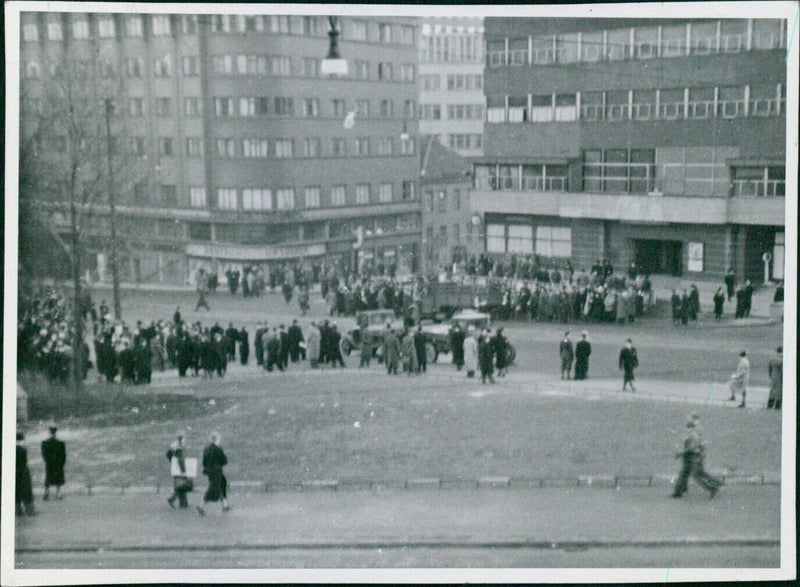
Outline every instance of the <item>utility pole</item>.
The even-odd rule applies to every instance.
[[[115,211],[114,179],[113,174],[111,132],[111,114],[113,110],[113,104],[111,98],[105,98],[105,105],[107,140],[108,185],[108,190],[110,213],[110,231],[111,235],[110,252],[110,265],[112,276],[113,302],[115,320],[121,320],[121,309],[119,277],[117,263],[117,251]]]

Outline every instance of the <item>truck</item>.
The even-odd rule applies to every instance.
[[[439,354],[448,354],[452,352],[450,344],[450,331],[457,323],[466,334],[471,326],[477,331],[491,327],[491,317],[488,313],[480,312],[471,309],[467,309],[453,314],[449,319],[443,322],[422,324],[422,329],[426,336],[426,354],[428,362],[433,363],[438,359]],[[509,341],[507,363],[512,364],[516,356],[516,349]]]

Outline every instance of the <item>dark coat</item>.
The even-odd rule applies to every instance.
[[[32,479],[28,465],[27,448],[17,445],[16,448],[16,473],[15,477],[16,503],[32,504],[34,498],[32,488]]]
[[[65,481],[64,467],[66,462],[66,448],[64,442],[54,438],[49,438],[41,443],[41,449],[42,455],[45,465],[45,485],[63,485]]]
[[[575,348],[575,372],[574,377],[579,380],[586,379],[588,372],[589,357],[591,354],[591,344],[585,340],[581,340],[576,343]]]
[[[450,335],[450,342],[453,358],[453,362],[457,365],[463,365],[464,361],[464,342],[467,335],[460,328],[451,330]]]
[[[203,468],[203,473],[209,477],[209,485],[204,496],[204,501],[217,501],[221,498],[226,498],[227,481],[223,473],[223,468],[227,463],[227,458],[222,448],[214,444],[209,444],[204,449],[202,462]]]
[[[482,373],[491,374],[493,373],[494,345],[489,341],[487,341],[482,338],[479,342],[478,355],[480,368]]]
[[[633,380],[634,369],[638,366],[638,356],[635,348],[629,348],[625,347],[620,351],[619,362],[619,368],[624,370],[625,378],[629,380]]]
[[[495,361],[497,369],[505,369],[508,365],[508,340],[504,335],[497,333],[491,341],[495,357]]]

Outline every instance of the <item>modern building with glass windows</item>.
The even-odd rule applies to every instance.
[[[474,164],[474,185],[470,197],[472,210],[482,216],[487,251],[493,255],[530,254],[588,269],[597,258],[607,258],[620,270],[634,261],[644,272],[716,280],[731,266],[740,280],[764,281],[763,253],[771,253],[770,279],[782,279],[785,217],[786,61],[787,26],[785,21],[749,19],[732,20],[558,19],[488,18],[484,20],[487,49],[484,85],[487,101],[487,121],[484,132],[484,156]]]
[[[441,144],[463,156],[469,157],[483,155],[483,131],[485,115],[485,96],[483,90],[484,51],[483,28],[483,19],[476,17],[429,17],[422,19],[419,41],[419,72],[420,134],[427,136],[435,136]]]
[[[352,262],[354,236],[360,226],[364,239],[357,256],[396,265],[400,273],[417,269],[420,226],[417,97],[418,27],[414,18],[339,17],[339,51],[350,67],[346,78],[321,77],[319,65],[328,52],[328,18],[321,16],[275,15],[168,15],[23,12],[22,17],[22,86],[44,87],[50,78],[48,66],[65,54],[84,60],[90,73],[116,78],[121,89],[115,104],[112,133],[125,133],[131,156],[146,161],[146,172],[129,185],[118,185],[116,197],[123,280],[183,282],[200,266],[223,275],[227,269],[291,259],[319,260],[338,257]],[[86,262],[102,272],[108,240],[100,233]]]

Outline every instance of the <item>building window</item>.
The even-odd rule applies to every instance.
[[[256,99],[253,97],[244,97],[239,99],[239,109],[238,116],[255,116],[256,112]]]
[[[158,141],[159,149],[159,154],[163,156],[173,156],[173,139],[169,137],[159,137]]]
[[[62,28],[61,23],[57,22],[48,22],[47,25],[48,39],[52,41],[58,41],[63,40],[63,32]]]
[[[229,75],[233,73],[233,55],[216,55],[212,57],[212,66],[214,74],[219,75]]]
[[[256,104],[256,114],[260,116],[268,114],[269,110],[269,97],[258,97],[255,102]]]
[[[486,119],[488,123],[502,123],[506,122],[505,101],[505,96],[487,96],[487,117]]]
[[[382,203],[389,203],[393,200],[392,193],[392,183],[382,183],[379,188],[379,201]]]
[[[351,40],[360,41],[367,41],[367,24],[365,21],[357,20],[352,20],[350,23],[350,36]]]
[[[275,158],[289,158],[293,157],[293,147],[294,141],[291,139],[277,139],[274,141],[275,147]]]
[[[300,62],[301,69],[299,73],[301,76],[310,77],[319,77],[319,70],[320,60],[315,58],[303,57]]]
[[[303,16],[302,19],[301,34],[308,36],[322,36],[322,30],[319,24],[318,18],[315,16]]]
[[[167,56],[160,58],[154,58],[154,77],[167,77],[171,76],[171,58],[168,54]]]
[[[686,114],[687,118],[706,119],[714,116],[714,88],[690,88],[689,93],[688,110]]]
[[[344,99],[331,99],[331,108],[333,117],[345,117],[346,104]]]
[[[190,193],[190,203],[191,207],[200,208],[206,208],[206,191],[204,187],[190,187],[189,191]]]
[[[380,118],[391,118],[393,115],[393,101],[389,99],[385,99],[380,101],[380,106],[379,110]]]
[[[216,191],[218,196],[217,207],[220,209],[234,210],[238,208],[237,195],[237,190],[234,188],[220,188]]]
[[[362,80],[369,80],[369,61],[356,60],[352,62],[352,75],[353,79]]]
[[[438,199],[438,213],[447,213],[447,195],[446,191],[442,190],[438,192],[437,201]]]
[[[359,156],[368,156],[370,153],[370,141],[368,137],[359,137],[355,139],[354,146],[354,155]]]
[[[413,155],[415,152],[415,139],[412,137],[405,138],[401,138],[400,144],[401,148],[401,155]]]
[[[275,109],[274,110],[274,114],[278,115],[289,116],[294,114],[294,105],[293,98],[289,97],[275,97],[274,100]]]
[[[426,91],[436,91],[440,90],[440,85],[441,75],[419,75],[420,78],[422,89]],[[449,78],[453,76],[448,76]]]
[[[143,20],[141,16],[136,16],[132,15],[125,18],[125,36],[131,38],[139,38],[143,37]]]
[[[184,114],[187,116],[200,116],[202,111],[202,103],[200,98],[194,97],[189,97],[184,99]]]
[[[189,232],[189,236],[191,240],[202,241],[211,241],[211,223],[188,222]]]
[[[145,138],[141,136],[135,136],[130,138],[129,143],[129,148],[132,155],[137,156],[141,156],[145,155],[146,151],[145,142]]]
[[[439,228],[438,239],[438,243],[439,247],[443,247],[447,246],[447,225],[440,225]]]
[[[217,156],[220,158],[231,158],[235,157],[235,141],[232,139],[220,139],[222,138],[216,140],[217,148]]]
[[[100,38],[111,38],[115,36],[115,29],[113,17],[108,16],[104,17],[98,17],[97,23],[98,25],[98,34]]]
[[[187,77],[191,76],[195,76],[199,75],[199,62],[198,57],[194,56],[188,56],[182,58],[182,66],[183,75]]]
[[[186,155],[189,157],[203,157],[203,140],[200,138],[190,137],[186,137]]]
[[[413,100],[405,100],[403,108],[403,117],[406,119],[414,119],[416,114],[416,102]]]
[[[415,200],[415,196],[414,181],[402,181],[402,199],[405,201]]]
[[[170,15],[154,15],[152,18],[152,34],[155,36],[167,36],[171,34]]]
[[[291,58],[288,56],[273,56],[271,60],[271,67],[272,75],[279,76],[291,76]]]
[[[282,210],[291,209],[295,209],[295,192],[294,188],[283,188],[277,190],[277,209]]]
[[[425,120],[441,120],[441,104],[420,104],[420,119]]]
[[[343,138],[330,138],[331,152],[331,156],[336,157],[341,157],[346,156],[346,140]]]
[[[483,117],[483,106],[479,104],[448,104],[447,107],[448,119],[453,120],[481,120]],[[514,111],[510,105],[509,110],[509,122],[518,122],[523,120],[522,117],[519,121],[513,117]]]
[[[370,188],[369,184],[357,184],[356,187],[356,204],[369,204],[370,200]]]
[[[182,27],[182,33],[186,35],[192,35],[197,34],[198,30],[198,20],[197,15],[185,15],[181,17]]]
[[[536,230],[535,254],[546,257],[571,258],[571,228],[567,227],[556,227],[538,226]]]
[[[584,191],[596,191],[626,193],[647,193],[653,190],[655,174],[655,150],[642,150],[610,149],[605,151],[593,150],[584,151],[583,170],[583,177]]]
[[[401,44],[410,45],[414,45],[414,27],[410,26],[402,25],[398,27],[399,36],[398,37],[397,42]]]
[[[238,74],[252,76],[263,76],[267,74],[267,60],[266,56],[240,54],[236,56],[236,69]]]
[[[167,206],[177,206],[177,196],[176,185],[171,185],[163,184],[159,186],[160,200],[161,204]]]
[[[391,62],[378,62],[378,79],[384,81],[392,81],[393,77],[393,68]]]
[[[529,225],[522,225],[508,224],[507,253],[529,254],[533,253],[533,228]]]
[[[337,185],[332,187],[331,192],[331,206],[344,206],[346,202],[346,187],[343,185]]]
[[[38,79],[40,76],[40,68],[38,62],[34,61],[27,62],[23,62],[22,72],[24,77],[28,79]]]
[[[770,197],[785,197],[785,167],[775,166],[753,166],[751,167],[732,167],[733,176],[731,190],[731,196]]]
[[[142,98],[130,98],[128,102],[128,111],[130,116],[135,117],[139,117],[144,115],[144,102]]]
[[[358,118],[363,119],[368,119],[370,115],[370,111],[369,106],[370,102],[366,99],[356,99],[355,102],[355,112]]]
[[[171,116],[171,98],[156,98],[155,103],[156,115],[162,117]]]
[[[242,142],[242,147],[243,157],[248,158],[268,158],[268,139],[244,139]]]
[[[428,212],[433,212],[435,207],[435,193],[431,190],[427,190],[425,194],[425,210]]]
[[[405,82],[413,82],[415,78],[415,68],[413,64],[402,64],[400,71],[400,81]]]
[[[378,145],[378,154],[384,156],[388,156],[393,154],[393,137],[382,137]]]
[[[319,102],[318,98],[305,98],[303,101],[303,116],[312,118],[319,116]]]
[[[270,210],[272,207],[272,199],[271,190],[254,188],[256,189],[247,188],[242,190],[242,208],[245,210]]]
[[[305,138],[303,145],[304,145],[303,154],[304,157],[318,157],[320,154],[320,138]]]
[[[138,182],[133,185],[133,200],[134,204],[141,205],[148,203],[148,195],[147,184],[140,182]]]
[[[392,28],[391,24],[379,23],[379,43],[392,43]]]
[[[506,253],[505,230],[505,226],[501,224],[486,224],[486,251],[492,253]]]
[[[29,24],[24,24],[22,28],[23,36],[23,40],[29,42],[34,42],[38,41],[39,36],[38,31],[38,26],[34,22]]]
[[[89,28],[88,21],[83,19],[79,19],[72,22],[73,28],[73,37],[76,39],[88,39],[89,35]]]
[[[126,60],[126,73],[128,77],[135,78],[141,78],[143,75],[144,64],[142,58],[130,58]]]
[[[270,15],[270,31],[274,33],[289,33],[289,17],[286,15]]]
[[[304,196],[306,208],[318,208],[320,205],[320,187],[316,186],[305,188]]]

